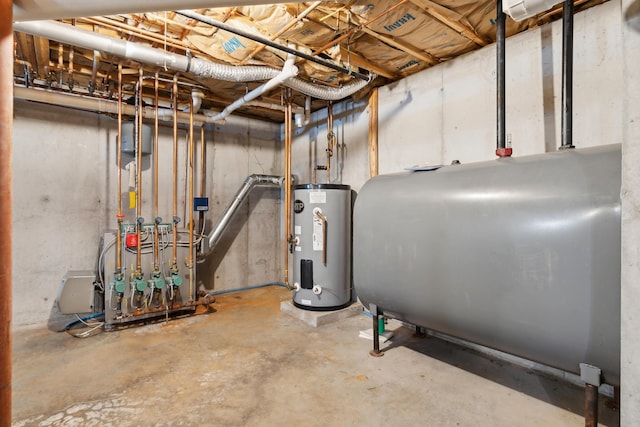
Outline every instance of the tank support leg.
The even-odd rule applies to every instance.
[[[379,336],[380,338],[379,327],[379,320],[381,313],[378,308],[375,304],[370,304],[370,311],[372,315],[373,323],[373,350],[370,351],[370,355],[376,357],[380,357],[384,355],[384,353],[380,351],[380,341]]]
[[[597,427],[598,423],[598,388],[601,383],[601,369],[591,365],[581,363],[580,366],[581,379],[585,382],[585,427]]]
[[[415,331],[413,335],[414,337],[419,338],[424,338],[426,337],[426,333],[424,328],[421,327],[416,325],[415,327]]]

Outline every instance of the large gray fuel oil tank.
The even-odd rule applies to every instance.
[[[357,197],[354,212],[354,287],[365,308],[374,303],[386,315],[577,374],[581,362],[601,367],[605,382],[619,386],[620,367],[620,234],[621,146],[613,145],[470,164],[448,166],[434,171],[405,173],[375,177],[365,184]]]
[[[348,306],[351,302],[351,190],[348,185],[332,184],[302,184],[294,187],[294,271],[294,282],[295,290],[293,296],[294,305],[302,309],[321,311],[334,310]]]

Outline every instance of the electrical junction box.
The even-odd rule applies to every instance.
[[[205,212],[209,210],[209,206],[208,199],[207,197],[195,197],[194,200],[194,211],[199,212]]]
[[[94,290],[95,274],[91,271],[68,271],[63,278],[60,287],[57,298],[57,302],[59,309],[62,314],[92,313],[94,304]]]

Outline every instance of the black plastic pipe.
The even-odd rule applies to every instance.
[[[502,0],[497,0],[496,13],[496,29],[497,33],[496,38],[497,68],[496,76],[497,78],[497,142],[496,155],[499,157],[509,157],[512,153],[511,147],[506,147],[506,82],[505,78],[506,72],[506,36],[505,38],[506,17],[502,8]]]
[[[284,46],[272,41],[235,28],[229,25],[211,18],[207,16],[199,14],[189,10],[177,10],[176,13],[189,18],[212,26],[217,28],[240,36],[290,54],[324,66],[342,73],[356,77],[362,80],[369,80],[370,76],[349,69],[335,64],[335,63],[323,60],[288,47]]]
[[[562,74],[562,114],[561,118],[562,122],[561,149],[569,149],[574,148],[572,135],[573,99],[573,26],[574,4],[573,0],[565,0],[563,6],[563,51]]]

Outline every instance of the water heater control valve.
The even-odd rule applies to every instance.
[[[320,295],[322,292],[322,288],[320,286],[316,285],[314,285],[312,290],[315,295]]]

